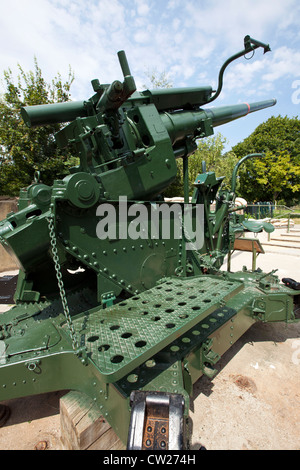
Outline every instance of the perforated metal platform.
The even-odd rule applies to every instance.
[[[77,334],[81,341],[81,345],[86,345],[88,354],[90,358],[108,382],[116,381],[155,354],[191,328],[217,308],[224,305],[227,300],[241,290],[244,286],[239,282],[231,282],[211,276],[202,276],[197,278],[177,279],[171,279],[147,291],[111,307],[102,310],[96,309],[89,311],[89,315],[76,319],[74,325]]]

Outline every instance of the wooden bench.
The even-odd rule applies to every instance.
[[[252,252],[252,271],[256,271],[256,262],[257,256],[261,253],[265,254],[265,252],[259,240],[255,238],[246,238],[242,237],[240,238],[236,238],[234,242],[233,250],[228,252],[228,258],[227,267],[228,271],[230,271],[231,261],[231,257],[234,251],[241,251]]]

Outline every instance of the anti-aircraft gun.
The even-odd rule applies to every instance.
[[[190,88],[137,91],[124,51],[118,53],[124,80],[105,85],[92,81],[94,95],[86,101],[24,107],[21,116],[28,127],[59,123],[68,123],[55,135],[59,148],[71,147],[80,160],[65,178],[54,181],[52,188],[40,182],[39,177],[27,188],[20,191],[18,210],[0,223],[0,240],[5,249],[15,258],[20,268],[15,296],[15,307],[0,316],[0,400],[59,390],[77,390],[91,397],[128,449],[181,449],[187,447],[188,433],[185,429],[193,383],[203,374],[212,378],[216,372],[215,365],[225,351],[256,321],[295,321],[293,306],[297,292],[280,283],[274,273],[221,271],[222,262],[232,248],[235,235],[229,222],[234,211],[236,166],[230,191],[222,189],[222,179],[203,167],[195,181],[193,197],[189,201],[188,161],[197,148],[196,140],[212,135],[215,127],[276,104],[275,100],[229,106],[205,108],[221,93],[224,71],[229,63],[260,47],[267,53],[269,46],[246,36],[243,50],[226,61],[220,72],[218,89],[214,92],[211,86]],[[184,202],[174,204],[164,202],[163,194],[176,177],[178,158],[183,158]],[[217,204],[214,212],[209,208],[214,200]]]

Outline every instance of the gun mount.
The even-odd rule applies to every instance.
[[[267,53],[269,46],[245,36],[245,49],[226,61],[220,73],[218,90],[214,93],[210,86],[179,89],[137,91],[124,51],[118,53],[124,80],[102,86],[97,79],[92,81],[94,94],[89,100],[23,108],[21,113],[27,127],[57,123],[67,123],[56,135],[57,146],[72,148],[80,161],[63,180],[55,180],[52,187],[37,181],[20,192],[18,212],[9,214],[0,224],[0,242],[20,265],[14,308],[1,316],[0,341],[3,346],[0,361],[0,400],[64,389],[78,390],[90,396],[98,405],[113,428],[129,449],[176,449],[186,447],[188,438],[184,426],[187,419],[192,385],[203,374],[213,377],[216,372],[214,366],[224,352],[256,321],[295,321],[293,306],[295,291],[280,283],[276,275],[253,272],[234,273],[220,269],[226,256],[233,247],[235,235],[231,229],[231,217],[234,212],[235,184],[239,163],[234,170],[231,191],[222,189],[222,179],[203,169],[196,178],[191,203],[188,196],[188,160],[197,148],[196,140],[213,134],[213,128],[276,104],[275,100],[229,106],[205,108],[220,94],[225,67],[233,60],[261,46]],[[166,204],[162,194],[177,176],[177,158],[184,158],[184,204]],[[145,409],[164,408],[164,426],[173,437],[167,441],[149,434]],[[187,230],[188,221],[201,231]],[[212,201],[216,201],[216,211],[209,209]]]

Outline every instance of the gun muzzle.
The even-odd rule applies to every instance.
[[[205,110],[208,116],[212,118],[214,128],[215,127],[225,124],[239,118],[260,110],[273,106],[277,103],[276,99],[272,99],[270,100],[262,101],[249,104],[245,103],[232,106],[227,106],[216,108],[212,108]]]
[[[53,104],[39,105],[24,107],[21,110],[21,115],[25,123],[29,128],[37,126],[47,125],[60,123],[64,123],[72,121],[78,117],[84,117],[88,116],[84,101],[69,101],[71,102],[57,103]]]
[[[200,109],[196,111],[184,111],[172,113],[161,113],[160,115],[162,120],[171,139],[172,145],[185,140],[187,135],[191,135],[195,138],[203,137],[203,130],[202,125],[204,121],[210,121],[213,128],[227,123],[252,113],[276,105],[276,99],[274,99],[249,104],[248,103],[229,106],[217,107],[206,109]]]

